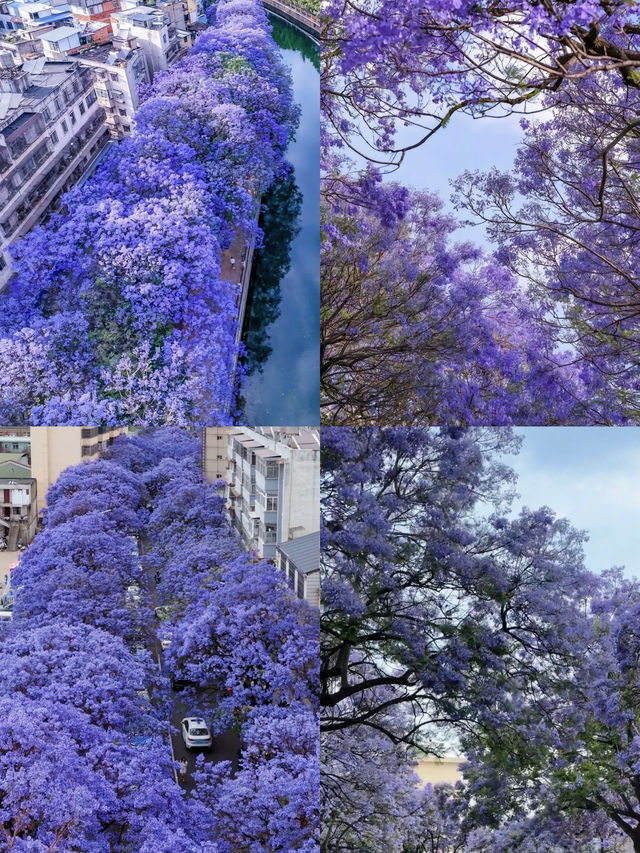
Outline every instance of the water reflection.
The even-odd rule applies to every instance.
[[[285,182],[273,187],[273,196],[266,199],[270,223],[265,216],[263,227],[272,234],[265,234],[265,245],[252,272],[253,296],[247,310],[243,339],[249,350],[245,367],[250,373],[241,381],[240,422],[264,425],[319,424],[319,310],[320,306],[319,259],[319,94],[318,50],[313,41],[286,24],[273,19],[274,35],[282,59],[291,68],[295,99],[302,109],[300,125],[287,150],[287,158],[293,166],[293,172]]]
[[[254,254],[251,276],[251,288],[245,316],[243,335],[246,352],[243,362],[245,370],[249,375],[262,369],[262,364],[272,353],[268,327],[279,317],[281,300],[280,281],[291,269],[291,243],[300,231],[299,220],[302,204],[302,195],[297,187],[293,170],[287,177],[276,182],[270,189],[263,200],[263,212],[260,218],[260,225],[264,234],[262,247]]]

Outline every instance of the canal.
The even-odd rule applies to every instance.
[[[314,425],[319,423],[319,67],[317,47],[311,39],[277,18],[270,16],[274,36],[283,60],[291,70],[295,99],[301,108],[300,126],[287,150],[287,159],[293,168],[290,175],[273,186],[263,200],[261,223],[264,233],[264,244],[254,257],[243,335],[247,353],[243,363],[247,372],[241,388],[241,422],[257,425]]]

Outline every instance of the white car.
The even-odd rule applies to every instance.
[[[141,600],[141,593],[140,586],[135,583],[127,587],[126,592],[126,598],[127,604],[131,606],[136,607],[140,604]]]
[[[212,746],[212,736],[204,720],[198,717],[188,717],[181,720],[181,731],[184,742],[187,749],[198,748],[210,749]]]

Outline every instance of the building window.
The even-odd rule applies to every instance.
[[[127,114],[125,109],[119,109],[119,114],[122,116],[126,116]]]
[[[56,112],[59,112],[61,108],[60,102],[58,98],[55,98],[54,101],[54,105]]]
[[[68,126],[65,120],[63,120],[61,124],[62,128],[62,129],[65,134],[68,133]]]
[[[277,511],[278,507],[278,495],[266,495],[266,511]]]
[[[53,144],[55,145],[58,143],[59,139],[58,135],[56,131],[52,131],[50,138]]]
[[[116,73],[111,73],[110,76],[113,81],[117,81],[118,79],[118,74]]]
[[[80,115],[84,115],[86,111],[86,109],[85,105],[81,102],[80,101],[79,107],[79,111]]]
[[[128,133],[130,130],[130,126],[128,125],[123,124],[122,128],[125,133]]]
[[[76,121],[76,117],[74,111],[72,110],[69,115],[71,120],[71,124],[74,125],[75,125]]]
[[[44,119],[47,123],[50,119],[51,115],[49,108],[45,108],[42,113]]]
[[[5,269],[6,265],[6,261],[4,255],[5,254],[0,253],[0,271]]]
[[[92,90],[88,95],[85,102],[88,109],[96,100],[97,100],[95,92]]]

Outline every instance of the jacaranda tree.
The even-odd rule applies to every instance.
[[[582,535],[546,508],[509,513],[514,475],[500,458],[518,445],[508,430],[397,428],[362,428],[323,430],[323,607],[321,619],[321,695],[324,756],[323,802],[327,850],[360,850],[356,825],[367,835],[366,849],[451,853],[550,850],[576,849],[617,849],[625,836],[640,850],[638,790],[638,589],[616,571],[597,577],[584,570]],[[454,789],[426,790],[412,799],[412,761],[420,751],[437,755],[454,749],[464,756],[462,784]],[[374,776],[369,762],[377,756],[382,770]]]
[[[325,255],[328,273],[324,304],[326,331],[325,395],[327,423],[629,424],[637,421],[639,408],[637,263],[638,229],[637,151],[640,74],[640,20],[635,2],[598,0],[486,3],[457,0],[418,1],[408,7],[384,0],[354,4],[337,0],[327,3],[322,108],[324,117],[323,192],[330,210]],[[381,168],[400,165],[407,150],[426,144],[432,135],[455,123],[459,112],[482,121],[522,113],[525,136],[512,173],[462,174],[455,184],[454,203],[488,225],[488,234],[497,244],[496,254],[461,289],[455,268],[440,267],[441,288],[434,290],[433,264],[417,265],[401,233],[388,235],[397,253],[379,264],[367,240],[372,217],[387,223],[389,207],[371,187]],[[465,387],[454,407],[432,415],[433,405],[424,410],[424,399],[447,400],[453,392],[436,380],[450,366],[454,387]],[[349,257],[349,236],[333,219],[347,213],[353,234],[365,234]],[[369,256],[369,269],[358,268],[361,255]],[[483,407],[484,395],[496,402],[494,408]],[[359,181],[344,177],[361,171]],[[433,218],[422,215],[426,229]],[[407,143],[407,127],[415,132]]]
[[[623,418],[620,405],[600,375],[574,366],[575,351],[545,332],[546,312],[526,297],[519,280],[506,266],[467,243],[451,244],[449,236],[456,222],[442,212],[440,200],[426,192],[404,193],[397,184],[377,184],[371,172],[358,181],[334,173],[325,183],[332,195],[325,207],[321,266],[323,289],[321,320],[321,405],[324,424],[380,424],[425,423],[490,424],[608,423]]]
[[[137,113],[134,132],[108,154],[92,178],[63,197],[62,209],[45,226],[34,229],[15,248],[15,273],[0,313],[0,419],[7,423],[137,423],[229,422],[234,408],[238,286],[221,278],[221,255],[235,239],[260,238],[257,219],[261,195],[283,169],[283,153],[298,119],[287,73],[278,56],[264,12],[257,0],[220,0],[215,25],[202,34],[188,55],[158,77]]]
[[[469,0],[419,0],[407,7],[388,0],[370,0],[358,4],[332,0],[325,5],[325,32],[323,114],[340,143],[363,152],[373,160],[397,162],[408,147],[416,147],[444,126],[459,110],[474,116],[504,115],[530,106],[542,94],[558,95],[596,73],[605,73],[628,88],[640,88],[640,23],[635,5],[624,0],[602,3],[597,0],[545,0],[511,0],[499,4]],[[395,142],[396,128],[402,124],[416,128],[415,138],[407,145]]]

